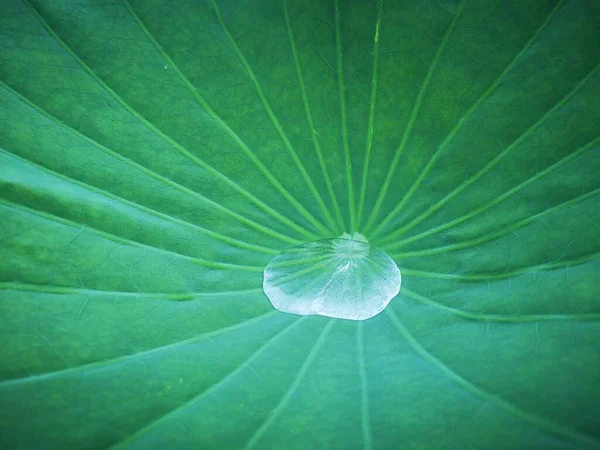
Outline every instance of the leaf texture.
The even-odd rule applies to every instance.
[[[0,444],[4,449],[138,448],[583,449],[600,449],[600,301],[600,236],[597,231],[600,216],[600,3],[594,0],[328,0],[182,0],[5,0],[0,6],[0,389]],[[358,231],[391,256],[402,272],[402,288],[384,312],[364,322],[287,314],[274,310],[262,290],[264,269],[274,256],[294,246]]]

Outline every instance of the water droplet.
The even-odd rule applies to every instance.
[[[381,312],[398,293],[401,285],[401,274],[393,260],[383,251],[369,244],[363,235],[356,233],[350,235],[345,233],[338,238],[309,242],[283,251],[273,258],[264,271],[263,289],[273,306],[280,311],[300,315],[319,315],[336,318],[356,320],[365,320]]]

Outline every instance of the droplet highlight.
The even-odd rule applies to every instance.
[[[264,270],[263,290],[275,308],[283,312],[301,315],[320,315],[335,318],[355,320],[364,320],[379,314],[399,292],[401,285],[401,273],[393,260],[383,251],[368,243],[365,237],[359,233],[349,234],[345,233],[338,238],[309,242],[284,250],[272,259]]]

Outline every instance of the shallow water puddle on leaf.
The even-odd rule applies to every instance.
[[[283,251],[273,258],[264,271],[263,289],[273,306],[280,311],[300,315],[319,315],[336,318],[356,320],[364,320],[379,314],[399,292],[401,284],[401,274],[393,260],[383,251],[368,243],[364,236],[359,233],[349,234],[345,233],[338,238],[308,242]]]

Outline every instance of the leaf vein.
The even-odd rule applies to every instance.
[[[97,83],[131,114],[155,134],[161,138],[182,154],[189,158],[192,154],[188,151],[180,144],[160,130],[143,116],[123,99],[118,93],[108,86],[108,84],[97,75],[95,71],[82,60],[51,27],[36,8],[33,6],[29,0],[23,0],[47,31],[73,59],[75,59],[88,75]],[[310,238],[316,237],[312,233],[304,229],[290,220],[286,219],[279,215],[278,220],[287,220],[286,225],[291,228]],[[252,196],[256,200],[255,204],[266,212],[275,211],[271,209],[262,209],[267,205]],[[240,193],[244,192],[248,193],[238,186]],[[234,184],[230,185],[235,188]]]
[[[335,228],[334,222],[332,217],[324,203],[322,198],[297,153],[293,147],[269,103],[256,75],[250,65],[247,59],[242,52],[241,49],[231,34],[222,17],[218,6],[214,0],[210,0],[220,25],[241,62],[244,66],[270,119],[309,189],[329,224]],[[309,212],[299,201],[294,198],[271,173],[269,179],[273,179],[272,183],[276,182],[278,188],[286,198],[313,226],[326,235],[332,232],[328,229]],[[253,153],[250,157],[258,159]]]
[[[44,117],[55,125],[60,127],[72,134],[83,139],[104,153],[121,161],[139,170],[145,174],[179,191],[199,199],[205,203],[244,224],[267,235],[271,236],[288,243],[295,244],[302,243],[299,240],[283,234],[249,219],[227,208],[197,192],[161,175],[142,165],[101,144],[61,121],[1,81],[0,82],[0,87],[18,98],[32,109]]]
[[[247,367],[251,368],[252,362],[256,359],[272,344],[279,338],[295,326],[301,323],[306,317],[295,320],[271,337],[235,369],[222,379],[181,405],[158,418],[136,432],[125,440],[111,447],[111,449],[123,448],[134,442],[158,427],[172,419],[176,415],[180,413],[191,406],[199,403],[206,398],[206,397],[240,373]]]
[[[407,296],[421,303],[452,314],[459,317],[469,320],[485,322],[526,323],[544,321],[596,321],[600,320],[600,313],[549,313],[513,314],[493,314],[477,312],[455,308],[433,300],[403,287],[402,293]]]
[[[345,98],[345,91],[343,71],[343,55],[342,50],[341,23],[341,17],[339,4],[339,0],[335,0],[334,6],[335,14],[335,29],[336,43],[338,88],[340,101],[340,108],[342,135],[346,171],[346,176],[348,199],[348,210],[350,222],[350,232],[356,231],[356,220],[354,190],[352,171],[352,165],[348,139],[347,116]]]
[[[377,1],[377,16],[375,28],[374,41],[372,53],[373,57],[372,70],[371,95],[369,105],[369,112],[367,130],[367,141],[364,159],[360,194],[358,210],[358,219],[357,224],[360,229],[362,223],[366,193],[369,167],[373,140],[374,128],[374,123],[377,95],[378,74],[379,60],[379,46],[382,27],[381,22],[383,7],[383,0]]]
[[[289,14],[288,0],[284,0],[284,11],[287,30],[298,79],[307,120],[311,130],[311,136],[317,157],[333,207],[340,234],[345,228],[338,200],[336,195],[327,169],[322,150],[314,122],[308,98],[303,74],[297,49]]]
[[[504,271],[484,273],[456,274],[432,272],[417,270],[406,268],[402,270],[403,274],[420,278],[427,278],[442,279],[462,281],[490,281],[506,279],[521,275],[531,274],[535,275],[535,272],[553,270],[585,263],[593,259],[600,254],[600,252],[594,252],[568,259],[535,265],[525,266],[510,270]]]
[[[400,335],[404,337],[407,342],[418,355],[435,367],[452,381],[473,394],[494,405],[505,410],[519,418],[533,424],[545,432],[558,435],[582,444],[595,448],[600,448],[600,443],[596,441],[592,438],[568,427],[526,411],[477,385],[470,381],[453,370],[421,345],[418,341],[409,331],[392,309],[388,308],[386,311],[388,316]]]
[[[263,293],[263,288],[255,288],[235,290],[208,292],[157,292],[111,291],[86,288],[81,288],[66,286],[38,285],[40,284],[16,282],[0,282],[0,290],[11,290],[31,292],[35,292],[43,294],[78,294],[92,296],[108,296],[131,297],[137,298],[142,297],[163,299],[184,300],[191,300],[202,297],[241,295]]]
[[[271,412],[268,417],[255,432],[247,442],[245,449],[250,449],[256,446],[261,437],[264,435],[280,413],[287,405],[298,388],[324,342],[335,322],[336,321],[330,319],[319,335],[312,348],[288,389],[278,404]]]
[[[266,319],[280,313],[277,311],[270,311],[267,313],[261,314],[226,327],[197,335],[190,338],[150,349],[129,354],[117,357],[70,367],[65,369],[14,379],[1,381],[0,387],[5,388],[9,388],[14,385],[24,383],[40,382],[58,377],[67,376],[74,373],[87,370],[92,370],[118,364],[124,362],[168,350],[173,350],[185,345],[193,344],[239,329],[243,328]]]
[[[381,242],[387,242],[410,230],[437,211],[468,187],[477,181],[487,173],[507,155],[530,135],[534,132],[538,130],[549,117],[567,103],[592,77],[600,67],[599,62],[589,73],[576,84],[574,88],[549,110],[526,130],[507,147],[504,149],[482,168],[476,173],[458,186],[434,205],[429,208],[422,214],[404,226],[391,233],[384,238]]]
[[[365,228],[365,233],[368,233],[380,212],[382,205],[399,162],[400,157],[405,149],[420,110],[423,100],[446,45],[449,40],[464,9],[467,2],[466,0],[461,0],[456,12],[443,37],[440,42],[426,74],[414,103],[409,120],[405,128],[398,147],[396,150],[386,177],[373,208],[367,221]],[[377,230],[381,227],[377,227]]]
[[[480,244],[488,242],[522,228],[536,220],[541,220],[540,218],[550,213],[558,211],[575,205],[600,194],[600,188],[596,188],[581,195],[564,202],[560,203],[541,212],[513,223],[505,226],[506,228],[494,231],[483,236],[469,240],[464,240],[456,244],[421,250],[400,253],[391,255],[393,258],[399,260],[406,258],[426,256],[466,249],[474,247]],[[396,245],[381,246],[384,248],[395,248],[403,246],[411,242],[417,241],[433,233],[425,232],[413,236],[407,239],[396,243]],[[430,230],[441,231],[441,226]]]
[[[533,35],[521,50],[505,68],[501,73],[470,108],[463,114],[454,127],[438,147],[413,184],[398,204],[386,217],[378,226],[374,233],[375,235],[386,226],[402,209],[424,180],[443,151],[462,127],[478,108],[496,89],[502,80],[533,45],[541,33],[550,22],[554,15],[559,9],[564,0],[559,0]]]
[[[0,148],[0,152],[25,164],[36,168],[47,173],[52,176],[59,178],[71,184],[79,186],[86,190],[109,198],[123,204],[130,206],[143,212],[160,218],[172,223],[188,227],[222,242],[241,248],[268,254],[276,254],[279,250],[245,242],[211,230],[202,227],[191,222],[177,218],[165,213],[161,212],[124,198],[105,190],[70,177],[54,171],[42,165],[38,164],[23,157]]]
[[[234,270],[254,272],[262,272],[264,268],[260,266],[239,265],[204,259],[187,255],[153,246],[97,229],[89,225],[77,222],[19,204],[4,199],[0,199],[0,203],[10,208],[41,217],[46,220],[73,228],[80,231],[89,230],[99,236],[117,243],[143,248],[184,259],[210,269],[215,269]]]
[[[364,324],[362,321],[357,324],[357,339],[358,359],[359,371],[361,386],[361,426],[364,440],[363,445],[364,450],[371,450],[372,446],[372,440],[370,424],[369,409],[368,381],[365,363],[364,338]]]

